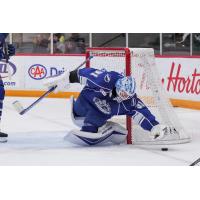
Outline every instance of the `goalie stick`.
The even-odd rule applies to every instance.
[[[21,115],[25,114],[27,112],[40,102],[41,100],[47,96],[57,88],[57,86],[54,86],[52,87],[40,97],[30,105],[26,108],[23,107],[21,103],[17,100],[12,103],[13,105],[13,106],[17,112]],[[74,69],[77,70],[81,67],[92,58],[94,57],[92,56],[89,57],[82,63],[77,67]]]

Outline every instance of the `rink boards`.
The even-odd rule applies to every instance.
[[[22,55],[17,55],[11,58],[9,65],[12,73],[12,79],[10,80],[8,79],[7,74],[8,67],[5,62],[0,62],[0,72],[3,79],[6,90],[6,96],[41,96],[46,89],[42,84],[45,77],[51,76],[59,73],[66,69],[72,70],[82,62],[86,59],[84,54],[59,55],[43,54],[31,54],[27,55],[20,54]],[[200,109],[199,95],[200,91],[200,56],[156,56],[156,64],[158,69],[160,73],[160,79],[163,86],[172,102],[176,106],[187,107],[191,108]],[[81,89],[81,86],[77,84],[73,84],[70,89],[62,93],[54,94],[49,95],[49,97],[54,97],[67,98],[73,95],[77,97]]]

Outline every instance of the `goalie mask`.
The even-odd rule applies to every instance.
[[[128,77],[125,77],[118,79],[115,85],[116,89],[116,92],[118,96],[119,97],[123,100],[126,100],[134,96],[135,92],[136,85],[135,80],[133,77],[130,76],[126,76]]]

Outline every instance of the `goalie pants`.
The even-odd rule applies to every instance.
[[[96,109],[92,107],[82,95],[79,95],[78,99],[74,102],[73,111],[75,115],[76,116],[81,117],[85,117],[84,124],[81,130],[83,131],[90,132],[94,132],[94,133],[98,132],[98,128],[104,125],[107,121],[107,120],[111,118],[111,116],[109,115],[105,115]]]

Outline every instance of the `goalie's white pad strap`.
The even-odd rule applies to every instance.
[[[117,144],[123,143],[126,140],[127,130],[122,127],[119,125],[113,122],[107,122],[104,126],[100,128],[98,133],[94,133],[81,131],[77,130],[73,130],[69,132],[65,139],[73,143],[80,145],[93,145],[109,143],[109,142]]]

